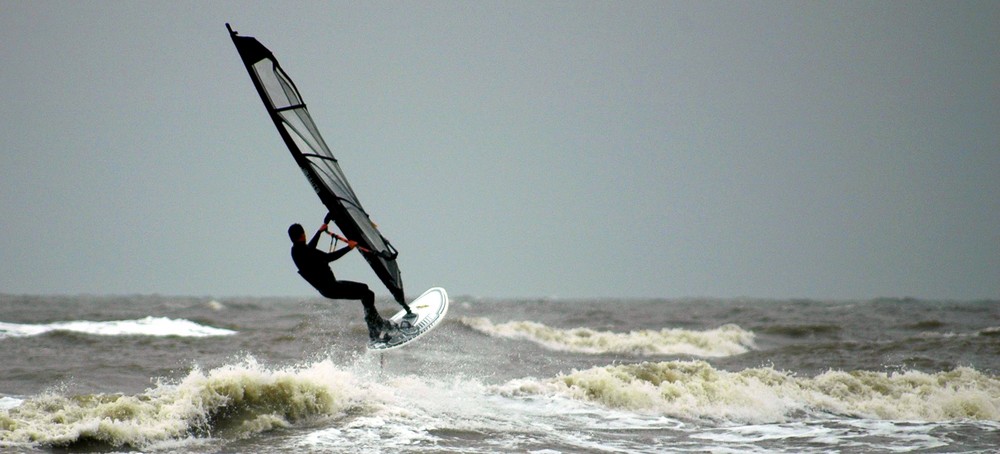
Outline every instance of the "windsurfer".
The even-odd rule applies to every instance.
[[[293,245],[291,249],[291,256],[298,269],[301,276],[315,288],[323,296],[330,299],[339,299],[360,300],[364,308],[364,318],[368,327],[370,339],[388,341],[392,324],[379,315],[374,304],[374,294],[366,284],[350,281],[337,280],[329,266],[330,263],[342,257],[358,245],[355,241],[347,241],[347,247],[331,252],[324,252],[316,248],[322,233],[327,231],[327,220],[307,244],[304,228],[298,223],[289,226],[288,233]]]

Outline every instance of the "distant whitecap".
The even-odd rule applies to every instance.
[[[20,324],[0,322],[0,338],[7,337],[18,337],[35,336],[56,331],[73,332],[106,336],[157,336],[198,337],[221,336],[237,334],[231,330],[202,325],[188,320],[149,316],[139,320],[99,321],[68,321],[45,324]]]
[[[642,355],[689,355],[705,357],[722,357],[743,354],[755,348],[753,332],[745,330],[736,325],[729,324],[713,329],[701,331],[678,329],[640,330],[624,333],[601,331],[585,328],[561,329],[530,321],[515,321],[496,324],[485,318],[464,317],[460,319],[461,323],[477,331],[491,336],[512,339],[527,340],[553,350],[592,354],[618,353]]]

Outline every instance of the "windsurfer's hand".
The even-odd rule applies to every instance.
[[[357,247],[357,242],[352,240],[348,240],[347,243],[349,248],[353,249]]]
[[[325,223],[321,226],[320,230],[325,232],[328,231],[328,225],[329,224]]]

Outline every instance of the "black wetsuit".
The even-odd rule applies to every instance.
[[[301,276],[326,298],[339,299],[360,300],[364,306],[365,318],[370,330],[381,327],[382,320],[374,307],[374,294],[366,284],[350,281],[337,281],[328,264],[340,258],[350,251],[348,247],[329,253],[315,249],[323,231],[318,231],[309,243],[295,242],[291,249],[291,256],[298,269]]]

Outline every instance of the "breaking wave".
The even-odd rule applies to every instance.
[[[160,443],[215,436],[241,438],[320,415],[336,413],[355,405],[357,389],[353,375],[338,369],[328,360],[302,367],[270,370],[260,365],[251,357],[239,364],[225,366],[205,372],[196,368],[177,384],[160,384],[139,395],[87,395],[71,397],[50,393],[25,399],[16,407],[0,411],[0,446],[34,445],[55,446],[100,446],[148,448]]]
[[[31,397],[0,399],[0,447],[39,446],[98,449],[130,447],[141,450],[178,450],[219,439],[246,438],[275,429],[304,426],[321,428],[297,443],[322,449],[349,444],[374,450],[414,442],[437,443],[440,439],[434,428],[448,428],[478,435],[503,426],[501,433],[528,431],[547,418],[577,418],[597,424],[624,417],[629,421],[676,425],[694,419],[718,421],[727,424],[782,423],[802,418],[907,421],[1000,421],[1000,380],[967,367],[931,374],[913,371],[896,373],[830,371],[811,378],[767,368],[753,368],[732,372],[716,369],[704,361],[674,361],[602,366],[541,379],[523,378],[496,385],[484,385],[477,378],[459,376],[444,380],[408,376],[392,377],[375,376],[373,356],[347,370],[326,359],[302,366],[269,369],[249,356],[238,363],[204,371],[196,367],[176,383],[160,383],[137,395],[105,394],[70,396],[53,392]]]
[[[182,319],[174,319],[150,316],[142,319],[132,320],[106,321],[75,321],[57,322],[46,324],[19,324],[0,322],[0,338],[9,337],[21,337],[42,335],[51,332],[74,332],[94,335],[113,336],[141,335],[154,336],[201,337],[231,335],[237,333],[231,330],[201,325],[194,322]]]
[[[704,357],[722,357],[742,354],[754,348],[754,333],[733,324],[727,324],[715,329],[700,331],[680,329],[642,330],[620,333],[593,330],[588,328],[560,329],[529,321],[518,321],[496,324],[485,318],[460,318],[461,323],[475,330],[491,336],[532,341],[544,347],[554,350],[591,354],[617,353],[641,355],[690,355]]]
[[[20,399],[7,396],[2,396],[4,397],[0,397],[0,410],[8,410],[17,406],[24,402]]]
[[[783,422],[805,414],[885,420],[908,420],[931,421],[962,420],[1000,421],[1000,379],[963,367],[947,372],[929,373],[914,371],[887,373],[867,371],[830,371],[811,378],[804,378],[770,368],[753,368],[735,372],[719,371],[704,361],[673,361],[599,367],[570,373],[549,380],[519,379],[498,387],[497,391],[504,395],[561,395],[574,399],[594,402],[607,407],[691,419],[703,418],[745,423]]]

